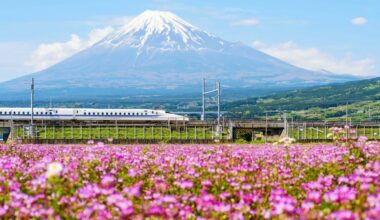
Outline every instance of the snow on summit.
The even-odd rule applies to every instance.
[[[95,44],[44,70],[33,74],[34,79],[39,82],[39,88],[51,91],[55,94],[59,94],[61,88],[73,94],[77,94],[78,89],[91,98],[96,94],[120,94],[120,87],[130,94],[145,94],[150,91],[154,94],[180,93],[181,91],[198,92],[198,82],[203,78],[218,79],[227,87],[242,87],[249,88],[259,86],[278,88],[309,84],[313,85],[331,82],[341,82],[342,78],[329,74],[324,74],[299,68],[277,59],[242,43],[229,42],[209,34],[185,21],[171,12],[161,11],[146,11],[136,17],[127,24],[117,29]],[[2,91],[21,91],[30,80],[31,75],[27,75],[1,84]],[[94,89],[98,92],[93,93]]]
[[[124,26],[112,33],[96,45],[101,46],[109,46],[114,47],[127,46],[142,49],[151,49],[153,48],[167,50],[194,49],[203,49],[208,48],[217,49],[222,46],[225,42],[220,39],[209,34],[203,31],[170,12],[164,11],[155,11],[147,10],[133,19],[133,20]]]

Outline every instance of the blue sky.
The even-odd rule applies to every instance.
[[[292,0],[267,0],[203,1],[199,0],[187,1],[156,0],[146,1],[106,0],[83,0],[79,1],[69,0],[14,0],[1,2],[0,11],[0,82],[43,69],[89,46],[98,39],[145,10],[169,10],[196,26],[208,32],[230,41],[240,41],[295,65],[311,69],[322,69],[341,74],[346,73],[362,75],[380,76],[380,0],[322,0],[318,1]]]

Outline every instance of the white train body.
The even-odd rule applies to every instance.
[[[33,118],[36,120],[83,120],[106,121],[108,120],[113,121],[117,120],[134,121],[186,121],[190,120],[187,117],[174,114],[168,113],[162,110],[138,109],[103,109],[81,108],[34,108],[33,113]],[[31,108],[0,108],[0,120],[31,120]]]

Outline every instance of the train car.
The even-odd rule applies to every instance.
[[[34,108],[33,113],[33,118],[36,120],[70,120],[87,121],[91,120],[98,121],[113,121],[117,120],[134,121],[186,121],[190,120],[187,117],[175,114],[168,113],[162,110],[140,109],[103,109],[81,108]],[[31,108],[0,108],[0,120],[15,120],[13,121],[22,120],[31,120]]]

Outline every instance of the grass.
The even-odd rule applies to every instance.
[[[170,139],[210,139],[215,138],[215,131],[210,127],[186,127],[188,128],[180,127],[176,128],[162,127],[124,126],[120,127],[112,126],[80,127],[62,126],[57,127],[49,126],[46,127],[42,126],[36,126],[36,136],[40,139],[106,139],[110,138],[115,139],[163,139],[161,140]],[[16,133],[18,137],[27,137],[28,131],[23,129],[22,127],[18,127]]]
[[[330,139],[326,137],[329,132],[329,129],[324,127],[305,127],[301,130],[295,127],[296,128],[289,128],[289,136],[296,139]],[[358,138],[360,136],[365,136],[369,138],[370,139],[380,139],[380,127],[365,127],[367,128],[361,127],[353,127],[352,129],[356,130]]]

